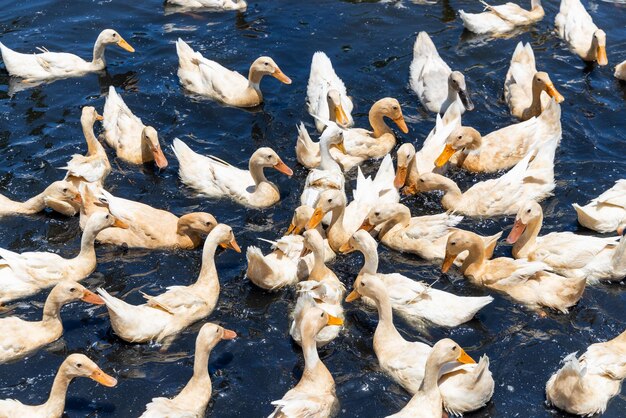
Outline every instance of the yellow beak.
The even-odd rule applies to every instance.
[[[452,265],[456,258],[456,255],[446,253],[442,266],[442,273],[446,273]]]
[[[464,364],[474,364],[477,362],[470,356],[461,348],[461,352],[457,360],[458,361]]]
[[[456,151],[450,144],[446,144],[444,149],[437,159],[436,158],[435,165],[438,167],[445,165]]]
[[[346,298],[345,301],[348,302],[352,302],[360,298],[361,298],[361,296],[355,288]]]
[[[227,249],[231,249],[239,253],[241,253],[241,250],[235,238],[234,237],[227,243],[220,243],[219,245],[223,248]]]
[[[557,103],[560,103],[564,101],[564,97],[559,93],[552,83],[546,85],[546,91],[549,96],[553,98],[554,98]]]
[[[102,115],[98,114],[96,114],[96,120],[101,121],[105,120],[104,119]]]
[[[349,119],[343,108],[341,104],[340,104],[335,107],[335,119],[340,125],[345,126],[349,123]]]
[[[129,229],[129,225],[123,221],[116,217],[112,226],[115,227],[123,229]]]
[[[294,223],[290,223],[288,230],[287,230],[285,235],[289,235],[293,233],[294,235],[298,235],[301,231],[302,228],[293,224]]]
[[[393,120],[403,133],[405,133],[405,134],[409,132],[408,128],[402,115],[395,119],[393,119]]]
[[[327,325],[335,325],[340,326],[344,323],[342,319],[328,314],[328,318]]]
[[[404,166],[398,166],[397,172],[394,181],[394,187],[398,189],[402,187],[405,183],[408,171],[408,167]]]
[[[111,376],[108,375],[101,370],[99,369],[98,369],[91,373],[89,377],[93,380],[107,387],[112,387],[116,386],[117,382],[117,380]]]
[[[354,250],[355,249],[351,246],[350,242],[347,242],[340,247],[339,250],[340,253],[348,253]]]
[[[608,64],[608,60],[605,46],[598,46],[597,49],[597,61],[598,65],[603,66]]]
[[[347,152],[344,146],[343,142],[340,143],[335,145],[334,146],[340,151],[344,154],[347,154]]]
[[[127,51],[132,53],[135,52],[135,49],[126,41],[122,38],[117,43],[118,46]]]
[[[316,228],[322,221],[324,214],[321,208],[316,208],[311,218],[307,223],[306,228],[307,230]]]

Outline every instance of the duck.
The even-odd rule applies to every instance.
[[[335,273],[325,265],[325,257],[324,240],[321,234],[315,229],[303,232],[303,242],[304,246],[302,254],[312,253],[314,258],[313,266],[306,280],[300,281],[297,285],[298,298],[294,309],[291,315],[292,320],[290,328],[290,335],[298,344],[302,344],[301,328],[302,312],[310,307],[316,306],[335,317],[344,320],[344,313],[342,302],[345,292],[345,286],[339,280]],[[318,348],[323,347],[337,337],[342,327],[338,326],[326,326],[314,337]]]
[[[221,341],[235,339],[238,335],[233,331],[212,323],[205,323],[201,328],[196,339],[195,348],[195,353],[192,377],[180,392],[172,398],[159,397],[153,398],[151,402],[146,405],[146,410],[139,418],[186,417],[199,417],[204,416],[212,394],[212,384],[208,368],[210,355],[215,346]]]
[[[457,362],[463,364],[476,364],[475,360],[470,357],[457,343],[450,339],[446,338],[439,341],[434,345],[427,358],[424,369],[424,377],[419,390],[414,394],[409,402],[398,413],[390,415],[386,418],[431,418],[443,416],[443,401],[438,384],[438,380],[442,369],[448,364],[452,362]]]
[[[186,214],[179,217],[168,211],[155,208],[143,203],[114,196],[102,188],[81,186],[83,202],[80,214],[80,224],[83,228],[94,213],[108,210],[129,225],[127,229],[115,228],[103,229],[96,237],[96,241],[100,243],[135,248],[162,249],[183,249],[188,250],[198,248],[202,243],[204,238],[218,223],[212,214],[204,212],[195,212]]]
[[[0,331],[3,336],[0,346],[0,364],[16,360],[28,356],[48,344],[60,338],[63,333],[63,325],[60,315],[61,308],[65,305],[78,300],[95,305],[100,305],[104,303],[97,295],[74,281],[61,281],[51,291],[46,300],[41,321],[27,321],[13,316],[0,318]]]
[[[595,61],[598,65],[603,66],[608,64],[606,49],[606,33],[601,29],[596,26],[591,17],[585,9],[580,0],[561,0],[559,12],[555,18],[555,25],[557,33],[562,40],[566,43],[571,51],[576,54],[582,59],[589,62]]]
[[[620,80],[622,80],[626,81],[626,60],[618,64],[615,68],[614,77]]]
[[[73,258],[65,258],[57,254],[49,252],[34,252],[16,253],[0,247],[0,303],[22,298],[36,294],[41,290],[53,286],[63,280],[81,281],[94,271],[97,263],[94,245],[97,234],[104,229],[109,227],[128,228],[126,224],[107,212],[101,212],[91,217],[82,234],[80,250],[79,254]]]
[[[433,42],[427,33],[423,31],[418,34],[413,49],[413,59],[410,66],[410,86],[417,95],[424,108],[430,112],[444,114],[449,106],[453,103],[459,103],[461,113],[473,110],[474,106],[470,98],[464,75],[458,71],[452,71],[439,54]]]
[[[624,362],[626,354],[626,332],[622,332],[620,335],[608,341],[590,345],[584,353],[578,357],[576,352],[567,355],[562,362],[563,366],[550,377],[546,385],[546,396],[548,403],[571,414],[582,416],[590,416],[604,413],[611,398],[620,393],[622,381],[626,378],[626,368]]]
[[[132,53],[134,49],[119,33],[112,29],[105,29],[99,35],[94,45],[92,61],[87,61],[73,54],[50,52],[44,48],[37,48],[41,53],[32,53],[26,54],[17,52],[8,48],[0,42],[0,51],[5,67],[11,76],[23,78],[25,83],[63,78],[83,76],[88,73],[101,71],[107,67],[104,55],[105,48],[110,45],[116,45],[125,50]]]
[[[103,116],[104,138],[108,145],[115,150],[118,158],[133,164],[140,164],[154,162],[159,169],[167,168],[168,162],[161,148],[156,130],[151,126],[147,126],[142,123],[141,119],[134,115],[117,92],[114,86],[110,86],[104,109]]]
[[[174,6],[182,9],[186,11],[191,11],[197,9],[209,9],[212,11],[245,11],[247,7],[247,2],[244,0],[166,0],[166,6]]]
[[[540,0],[531,0],[531,9],[527,10],[512,2],[508,2],[502,5],[492,6],[483,1],[480,2],[485,6],[485,11],[481,13],[468,13],[459,9],[459,15],[465,28],[470,31],[477,34],[494,34],[492,35],[504,34],[513,30],[518,27],[531,25],[542,20],[545,14]]]
[[[345,129],[343,133],[343,148],[331,148],[330,152],[332,156],[339,164],[345,173],[367,160],[384,158],[394,147],[396,143],[396,136],[383,118],[387,117],[394,121],[403,133],[408,133],[408,128],[404,119],[401,106],[397,99],[388,97],[379,100],[373,104],[369,112],[369,121],[372,131],[360,128],[353,128]],[[299,162],[307,168],[316,168],[321,162],[320,144],[313,142],[304,125],[300,124],[298,128],[298,137],[296,147],[296,154]],[[324,121],[326,126],[336,123],[329,121]]]
[[[374,232],[382,244],[396,251],[414,254],[428,261],[443,261],[448,236],[463,219],[463,217],[450,213],[412,217],[408,207],[400,203],[385,203],[371,209],[360,229]],[[485,245],[487,253],[487,259],[491,257],[502,231],[492,236],[485,237]]]
[[[415,147],[412,143],[405,143],[400,146],[397,151],[397,170],[394,185],[398,190],[404,186],[404,194],[412,194],[416,192],[417,182],[420,173],[438,172],[443,171],[435,165],[435,161],[439,155],[443,152],[446,144],[446,140],[454,129],[461,126],[461,114],[460,107],[455,101],[446,111],[442,118],[438,113],[436,116],[436,124],[424,141],[422,147],[419,152],[416,152]]]
[[[98,367],[96,363],[83,354],[74,353],[67,356],[60,366],[53,383],[48,399],[44,404],[38,405],[26,405],[15,399],[10,399],[0,400],[0,417],[6,418],[17,417],[42,418],[61,418],[64,413],[67,390],[72,380],[78,377],[86,377],[106,387],[113,387],[117,385],[117,380],[113,377],[105,373]]]
[[[82,199],[78,189],[71,183],[67,181],[55,181],[48,186],[45,190],[24,202],[14,201],[3,195],[0,195],[0,217],[19,215],[29,215],[38,213],[48,208],[67,216],[74,216],[79,212]]]
[[[604,192],[584,206],[574,203],[573,206],[577,214],[578,222],[585,227],[601,233],[609,233],[616,230],[621,220],[626,218],[626,179],[621,179],[616,181],[615,185]]]
[[[183,183],[204,195],[214,198],[227,197],[244,206],[261,209],[272,206],[280,200],[280,194],[277,186],[265,178],[264,169],[270,167],[290,177],[293,175],[293,171],[284,163],[275,151],[268,147],[262,147],[256,150],[249,159],[249,171],[239,169],[222,160],[212,156],[204,156],[195,152],[180,139],[175,138],[172,147],[175,155],[179,162],[179,175]]]
[[[353,302],[365,296],[375,303],[379,317],[373,339],[373,348],[379,364],[383,372],[412,395],[419,392],[425,376],[425,367],[432,349],[427,343],[405,340],[394,325],[392,307],[386,284],[376,275],[362,274],[355,281],[353,290],[346,298],[346,302]],[[438,384],[445,410],[454,415],[458,415],[480,409],[488,403],[493,394],[495,384],[489,366],[489,358],[484,354],[477,363],[465,364],[454,361],[446,364],[441,370],[442,374],[438,379]]]
[[[193,323],[210,315],[216,307],[220,291],[220,286],[214,258],[218,246],[232,249],[237,252],[241,252],[230,226],[223,224],[218,224],[209,234],[204,244],[202,255],[202,266],[197,281],[189,286],[170,286],[167,291],[157,296],[143,295],[147,302],[140,305],[132,305],[111,295],[104,289],[98,287],[97,292],[104,301],[109,314],[112,329],[119,338],[132,343],[162,343],[167,346],[177,334]]]
[[[474,128],[465,126],[456,128],[447,138],[445,148],[435,162],[436,167],[442,167],[450,160],[459,167],[472,172],[484,172],[489,173],[512,168],[535,148],[540,148],[545,144],[559,143],[562,136],[562,131],[560,119],[560,107],[553,99],[541,114],[526,121],[510,125],[483,136]]]
[[[383,282],[387,290],[393,310],[413,327],[419,328],[426,324],[447,327],[456,327],[472,319],[478,311],[493,301],[492,297],[488,296],[480,297],[461,297],[444,291],[438,290],[422,282],[418,282],[398,273],[384,274],[378,272],[378,260],[377,244],[373,237],[366,230],[358,230],[340,250],[343,254],[357,250],[364,255],[364,263],[357,277],[368,276],[375,276]],[[369,306],[375,305],[375,301],[365,298],[364,302]]]
[[[563,277],[553,273],[548,265],[543,262],[501,257],[489,260],[485,256],[485,250],[482,238],[476,234],[468,231],[457,230],[450,235],[446,246],[446,254],[442,266],[442,272],[447,273],[457,256],[465,251],[469,252],[460,268],[460,272],[473,284],[493,289],[506,294],[514,300],[526,306],[531,309],[539,311],[541,307],[549,308],[561,313],[567,313],[569,308],[575,305],[582,296],[586,283],[585,279]]]
[[[81,119],[81,124],[84,136],[86,140],[88,148],[87,155],[75,154],[63,169],[67,170],[65,180],[70,182],[78,188],[81,182],[96,183],[102,186],[105,179],[111,171],[111,166],[107,156],[106,152],[94,134],[93,127],[95,121],[103,121],[103,116],[99,115],[94,107],[86,106],[82,108]]]
[[[344,321],[329,314],[315,305],[301,312],[300,331],[302,338],[302,348],[304,359],[304,370],[299,382],[284,395],[282,399],[271,402],[276,408],[267,418],[310,417],[329,417],[337,411],[339,405],[335,390],[335,382],[330,372],[319,357],[314,337],[323,329],[328,326],[342,326]]]
[[[179,38],[176,44],[176,48],[179,60],[178,77],[183,88],[190,92],[201,95],[230,106],[246,108],[255,107],[261,104],[264,99],[260,89],[260,84],[263,77],[269,75],[286,84],[291,84],[291,79],[285,75],[272,58],[265,56],[257,58],[250,67],[248,78],[237,72],[228,69],[216,62],[203,57],[200,53],[193,50],[189,45]]]
[[[394,203],[399,201],[399,195],[393,185],[395,175],[391,158],[388,154],[382,162],[374,179],[364,177],[359,166],[357,174],[357,183],[353,193],[353,200],[348,206],[345,194],[338,190],[329,189],[321,193],[313,214],[306,225],[306,229],[313,229],[319,225],[327,213],[331,213],[331,220],[326,231],[328,242],[332,250],[337,252],[361,226],[372,207],[384,203]]]
[[[328,56],[323,52],[319,51],[314,53],[312,58],[309,78],[307,86],[307,106],[309,114],[316,119],[316,129],[321,133],[325,128],[325,124],[321,121],[329,120],[334,122],[343,128],[350,128],[355,124],[351,114],[354,107],[351,98],[347,95],[347,91],[344,83],[337,75]]]
[[[554,176],[554,157],[559,138],[555,136],[550,142],[544,143],[541,147],[532,150],[510,170],[500,177],[476,183],[463,193],[453,180],[436,173],[427,173],[420,175],[416,188],[418,192],[437,190],[442,190],[444,194],[441,201],[444,208],[463,215],[479,217],[490,217],[516,214],[522,204],[528,200],[540,201],[551,195],[555,187]],[[534,156],[533,162],[529,160]]]
[[[548,97],[553,97],[558,104],[563,102],[564,98],[558,91],[547,73],[542,71],[538,72],[536,68],[534,53],[530,43],[519,42],[513,54],[509,68],[506,75],[504,86],[504,96],[511,113],[511,115],[522,121],[528,120],[534,117],[538,117],[549,103]]]
[[[249,246],[246,251],[247,263],[246,277],[255,285],[265,290],[276,291],[288,286],[295,285],[298,281],[306,278],[313,267],[314,259],[312,253],[301,256],[304,249],[304,238],[299,234],[304,230],[307,223],[314,213],[314,209],[306,205],[302,205],[295,209],[291,222],[285,235],[275,242],[271,242],[273,251],[265,256],[257,246]],[[329,262],[335,259],[336,254],[331,248],[320,223],[315,229],[324,237],[324,261]]]
[[[626,254],[619,254],[618,250],[619,236],[609,237],[598,237],[575,234],[571,232],[553,232],[547,235],[539,236],[543,222],[543,211],[540,205],[533,201],[528,201],[521,206],[516,216],[514,224],[507,239],[509,243],[513,244],[512,257],[544,262],[560,275],[567,277],[586,279],[590,283],[596,283],[601,280],[621,281],[626,271],[617,268],[621,260]]]

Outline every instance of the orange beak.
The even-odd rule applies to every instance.
[[[100,369],[98,369],[91,373],[89,377],[93,380],[104,386],[108,387],[112,387],[116,386],[117,382],[117,380],[111,376],[110,376],[105,373]]]
[[[275,166],[274,164],[273,168],[282,173],[288,176],[292,176],[293,175],[293,171],[285,164],[281,161],[279,161]]]
[[[302,228],[295,225],[296,224],[290,223],[288,230],[287,230],[285,235],[289,235],[293,233],[294,235],[298,235],[301,231]]]
[[[456,255],[450,254],[446,254],[442,266],[442,271],[443,273],[447,273],[456,258]]]
[[[322,221],[324,214],[321,208],[316,208],[311,218],[307,223],[306,228],[307,230],[316,228]]]
[[[608,64],[608,60],[606,52],[606,47],[604,46],[598,46],[597,49],[597,61],[598,65],[603,66]]]
[[[328,318],[327,325],[333,325],[340,326],[344,323],[342,319],[328,314]]]
[[[278,68],[277,67],[272,75],[274,77],[280,81],[285,84],[291,84],[292,82],[292,80],[288,77]]]
[[[372,224],[369,221],[369,219],[365,219],[359,229],[361,229],[369,232],[370,231],[376,226]]]
[[[348,302],[352,302],[360,298],[361,298],[361,296],[355,288],[346,298],[345,301]]]
[[[168,162],[160,147],[157,147],[152,149],[154,160],[156,164],[159,169],[163,169],[167,167],[168,166]]]
[[[397,172],[394,181],[394,187],[398,189],[402,187],[405,183],[408,172],[408,167],[406,166],[398,166]]]
[[[561,103],[564,101],[564,97],[559,93],[552,83],[546,85],[546,91],[549,96],[555,99],[556,103]]]
[[[461,352],[458,358],[457,359],[458,362],[465,364],[476,364],[476,361],[470,356],[461,348]]]
[[[335,119],[340,125],[345,126],[349,123],[349,119],[343,108],[341,104],[340,104],[335,107]]]
[[[435,165],[438,167],[445,165],[456,151],[450,144],[446,144],[444,149],[437,159],[436,158]]]
[[[82,204],[82,197],[79,192],[72,200],[74,202],[78,204]]]
[[[104,120],[103,116],[96,113],[96,120],[98,121],[102,121]]]
[[[118,46],[127,51],[132,53],[136,51],[135,50],[128,42],[123,39],[120,39],[117,43]]]
[[[300,256],[301,258],[306,256],[312,252],[310,249],[305,246],[302,250]]]
[[[101,305],[105,304],[104,300],[101,297],[94,293],[86,289],[85,288],[82,299],[81,300],[88,303],[96,305]]]
[[[513,244],[518,240],[523,233],[526,227],[526,225],[520,220],[518,218],[515,222],[513,227],[506,240],[508,243]]]
[[[129,225],[118,218],[115,218],[115,220],[112,226],[115,227],[123,229],[128,229],[129,227]]]
[[[237,338],[237,336],[236,332],[227,329],[223,329],[222,341],[223,340],[232,340],[236,338]]]
[[[231,249],[237,252],[237,253],[241,253],[241,250],[235,238],[234,237],[227,243],[220,243],[219,245],[223,248],[227,249]]]
[[[339,252],[342,253],[346,254],[352,252],[354,249],[350,243],[351,242],[348,242],[344,244],[339,248]]]
[[[409,132],[408,128],[402,115],[401,114],[398,118],[394,119],[393,120],[403,133],[405,133],[405,134]]]
[[[415,184],[409,186],[407,186],[402,189],[402,191],[403,195],[407,196],[416,194],[417,192],[417,188]]]

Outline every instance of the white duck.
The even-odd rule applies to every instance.
[[[102,288],[97,290],[104,301],[108,309],[112,327],[116,334],[125,341],[143,343],[169,341],[177,334],[193,323],[206,317],[214,310],[218,300],[220,288],[214,257],[218,246],[240,251],[231,228],[223,224],[218,224],[209,234],[205,242],[202,254],[202,267],[196,282],[188,286],[172,286],[165,292],[157,296],[143,295],[148,301],[143,305],[131,305],[111,295]]]
[[[298,283],[298,297],[292,316],[292,322],[290,328],[290,334],[296,343],[301,344],[302,337],[300,333],[302,313],[311,306],[316,306],[335,317],[344,319],[344,313],[342,302],[345,291],[345,286],[339,280],[334,272],[325,265],[325,246],[323,237],[317,230],[313,229],[303,233],[304,247],[302,254],[312,253],[314,257],[313,266],[306,280]],[[333,325],[322,329],[315,337],[317,347],[321,347],[329,343],[339,334],[341,327]]]
[[[27,321],[14,316],[0,318],[0,333],[3,337],[0,343],[0,364],[22,358],[34,352],[61,337],[63,333],[63,325],[60,315],[61,308],[65,305],[78,300],[97,305],[105,304],[100,297],[73,281],[64,281],[57,284],[50,292],[43,307],[43,315],[41,321]]]
[[[581,206],[577,204],[572,204],[578,215],[578,222],[587,228],[603,233],[609,233],[616,230],[621,220],[626,218],[626,179],[616,180],[615,185],[611,188],[590,201],[587,205]]]
[[[95,363],[86,356],[82,354],[75,353],[68,356],[61,365],[55,377],[48,399],[44,404],[38,405],[26,405],[17,400],[12,399],[0,400],[0,417],[7,418],[21,417],[36,418],[61,418],[64,412],[67,392],[69,385],[74,378],[79,377],[86,377],[91,379],[106,387],[113,387],[117,385],[117,380],[103,372]]]
[[[533,201],[528,201],[521,206],[516,216],[515,223],[507,239],[513,246],[512,253],[514,257],[543,262],[552,267],[554,271],[566,277],[583,278],[592,283],[602,280],[622,280],[626,271],[619,268],[621,260],[625,260],[626,254],[618,252],[622,248],[618,246],[619,237],[604,238],[584,235],[578,235],[571,232],[555,232],[539,237],[543,221],[543,212],[541,206]]]
[[[348,128],[354,126],[354,121],[351,114],[353,109],[353,104],[351,99],[347,94],[346,88],[343,82],[336,74],[329,58],[324,52],[319,51],[314,54],[312,58],[310,74],[307,87],[307,105],[309,113],[317,120],[315,122],[318,132],[322,132],[325,128],[323,121],[331,120],[344,128]]]
[[[11,76],[23,78],[25,82],[33,82],[58,78],[75,77],[105,69],[106,65],[104,54],[107,45],[116,45],[129,52],[134,52],[133,48],[115,31],[111,29],[105,29],[99,35],[94,45],[92,61],[87,61],[73,54],[49,52],[46,48],[38,48],[42,53],[28,54],[18,53],[0,43],[0,50],[6,68]]]
[[[94,134],[93,127],[96,120],[102,121],[103,117],[98,114],[95,108],[88,106],[82,108],[81,120],[81,124],[84,136],[88,146],[87,155],[83,155],[75,154],[63,169],[67,169],[65,180],[71,181],[77,188],[81,182],[96,183],[102,185],[105,179],[111,171],[111,167],[106,152]]]
[[[174,6],[181,9],[181,11],[191,11],[199,9],[207,9],[213,11],[215,10],[220,11],[245,11],[247,4],[245,0],[166,0],[166,6]]]
[[[619,79],[621,80],[625,80],[626,82],[626,60],[616,66],[615,69],[614,76]]]
[[[541,4],[541,0],[531,0],[531,9],[527,10],[512,2],[508,2],[502,5],[492,6],[481,0],[481,2],[485,7],[485,11],[481,13],[467,13],[459,9],[459,14],[465,28],[472,32],[479,34],[503,34],[511,31],[518,27],[530,25],[542,20],[545,14],[544,10]]]
[[[608,64],[606,49],[606,33],[597,27],[588,13],[585,9],[580,0],[561,0],[559,13],[555,16],[555,22],[556,30],[560,38],[564,40],[570,50],[586,61],[595,61],[602,66]]]
[[[626,331],[611,340],[606,342],[592,344],[578,359],[576,352],[570,354],[563,359],[563,366],[551,376],[546,385],[546,396],[549,403],[569,413],[584,416],[590,416],[604,413],[611,398],[620,393],[622,380],[626,377]]]
[[[300,333],[302,340],[302,347],[304,358],[304,371],[297,385],[286,393],[281,400],[271,402],[276,408],[268,418],[315,417],[329,417],[337,410],[338,402],[335,390],[335,383],[331,374],[319,357],[316,346],[315,337],[324,327],[331,325],[341,326],[344,322],[339,318],[334,317],[316,307],[311,307],[301,312]]]
[[[72,183],[65,181],[56,181],[51,184],[42,192],[24,202],[18,202],[10,199],[3,195],[0,195],[0,217],[15,215],[28,215],[37,213],[49,208],[68,216],[73,216],[79,212],[81,203],[81,196],[78,189]]]
[[[249,170],[241,170],[224,161],[212,156],[204,156],[195,152],[179,139],[175,138],[172,147],[179,162],[179,175],[183,183],[193,188],[202,194],[214,198],[227,197],[245,206],[256,208],[266,208],[272,206],[280,200],[280,194],[276,185],[266,179],[263,168],[271,167],[288,176],[292,176],[293,172],[271,148],[263,147],[256,150],[249,159]]]
[[[235,71],[229,70],[216,62],[205,58],[198,52],[194,51],[189,45],[179,38],[176,45],[179,62],[178,75],[181,85],[189,91],[235,107],[254,107],[260,105],[263,101],[263,96],[260,89],[260,82],[264,76],[270,75],[286,84],[291,84],[291,79],[284,74],[272,58],[263,56],[256,59],[250,67],[248,78]]]
[[[480,309],[492,302],[493,298],[489,296],[481,297],[462,297],[443,291],[435,289],[423,282],[418,282],[398,273],[378,273],[378,260],[377,243],[366,230],[358,230],[339,251],[345,253],[357,250],[364,254],[364,264],[357,277],[368,276],[375,276],[383,282],[387,290],[390,302],[395,312],[413,326],[418,327],[423,326],[425,322],[439,326],[456,327],[472,319]],[[374,301],[367,298],[363,300],[369,305],[374,305]]]
[[[433,42],[426,32],[419,32],[413,50],[413,60],[410,67],[410,86],[418,96],[422,104],[428,111],[443,114],[452,103],[458,102],[462,113],[466,110],[471,111],[474,107],[467,89],[464,75],[458,71],[452,71],[440,56]]]
[[[188,417],[200,417],[204,416],[212,394],[212,384],[208,369],[209,363],[209,357],[214,347],[222,340],[233,340],[238,336],[235,332],[211,323],[206,323],[201,328],[196,339],[193,375],[183,389],[173,398],[158,397],[153,399],[146,407],[146,411],[139,418]]]
[[[97,234],[105,228],[114,227],[126,228],[127,225],[107,212],[100,212],[92,217],[87,224],[82,236],[79,254],[73,258],[65,258],[57,254],[48,252],[34,252],[16,253],[0,247],[0,290],[0,303],[33,295],[43,289],[53,286],[59,282],[65,280],[79,281],[85,278],[95,270],[97,261],[94,245]]]
[[[535,61],[534,52],[529,42],[524,46],[523,42],[519,42],[512,56],[509,68],[507,72],[504,84],[504,96],[512,115],[523,121],[539,116],[545,108],[549,105],[550,101],[548,97],[554,98],[557,104],[563,102],[564,98],[557,90],[546,72],[537,72]]]
[[[114,86],[110,86],[104,108],[103,117],[104,137],[107,144],[115,150],[119,159],[135,164],[140,164],[154,161],[158,168],[162,169],[168,166],[168,162],[160,146],[157,132],[153,127],[144,125],[138,117],[134,115],[115,90]]]
[[[381,369],[393,380],[411,394],[419,393],[425,374],[426,362],[433,348],[423,342],[413,342],[405,340],[394,325],[392,307],[387,290],[387,286],[378,276],[365,274],[358,277],[354,285],[354,289],[345,300],[351,302],[362,297],[366,297],[374,301],[378,311],[379,319],[373,338],[373,347]],[[464,364],[454,361],[446,364],[442,370],[442,376],[437,380],[443,401],[444,408],[453,415],[459,415],[482,408],[492,397],[495,384],[489,366],[489,358],[484,354],[478,364]]]

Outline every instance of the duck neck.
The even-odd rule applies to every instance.
[[[96,263],[95,241],[97,234],[101,231],[96,231],[92,228],[90,228],[89,223],[83,232],[81,239],[81,246],[80,251],[78,255],[74,260],[79,261],[84,261],[91,266],[93,263],[94,267]]]
[[[43,315],[42,322],[45,322],[49,326],[53,325],[62,327],[62,322],[60,316],[60,312],[62,304],[55,299],[52,295],[54,295],[54,292],[52,292],[48,298],[45,303],[43,310]]]
[[[65,374],[65,365],[62,365],[55,377],[50,393],[49,397],[45,404],[44,408],[48,414],[48,416],[60,416],[63,414],[67,391],[69,385],[72,379]]]
[[[91,63],[94,67],[98,69],[102,69],[106,67],[106,63],[104,54],[106,46],[105,45],[99,36],[94,45],[93,52],[93,58]]]
[[[210,380],[210,376],[208,370],[209,358],[213,347],[203,347],[202,343],[199,340],[196,345],[192,380],[203,381]]]
[[[540,215],[530,220],[523,233],[513,246],[512,253],[515,258],[525,258],[534,248],[536,243],[536,239],[538,236],[542,226],[543,216],[541,213]]]
[[[377,334],[383,333],[386,339],[390,337],[397,339],[402,339],[402,337],[397,330],[393,322],[393,315],[392,306],[386,290],[381,290],[375,299],[373,298],[377,308],[379,316],[379,321],[377,325],[374,337],[377,338]]]
[[[426,362],[424,376],[420,389],[420,391],[427,393],[431,393],[439,390],[437,383],[438,382],[440,365],[436,358],[431,351],[431,354],[428,358]]]
[[[385,115],[379,103],[375,103],[372,107],[369,113],[369,122],[373,130],[373,135],[376,139],[387,133],[394,135],[392,131],[386,123],[385,124],[384,117]]]
[[[319,354],[318,353],[314,335],[313,335],[307,330],[302,330],[302,344],[303,354],[305,362],[305,370],[312,371],[320,364]]]
[[[214,288],[213,290],[219,291],[219,282],[215,262],[215,256],[218,244],[216,240],[209,234],[204,245],[202,257],[202,266],[197,280],[194,286],[206,286]]]
[[[313,255],[314,259],[312,268],[309,276],[309,280],[310,279],[319,281],[326,277],[328,269],[325,264],[325,259],[323,246],[322,248],[317,247],[313,249]]]
[[[33,197],[22,203],[18,203],[19,207],[21,205],[20,212],[28,214],[32,214],[37,213],[45,209],[46,204],[45,203],[45,191]]]
[[[97,139],[94,133],[93,127],[93,123],[91,123],[84,121],[86,122],[82,122],[82,127],[83,133],[87,143],[88,147],[87,155],[90,156],[96,155],[104,153],[104,149]]]
[[[330,153],[330,144],[325,140],[320,142],[320,153],[321,159],[319,169],[327,171],[334,171],[341,172],[341,169],[339,165],[332,157]]]
[[[541,96],[543,89],[537,84],[533,82],[532,89],[532,102],[528,110],[529,114],[529,118],[534,116],[538,116],[542,113],[541,104]]]
[[[364,264],[362,268],[359,273],[359,275],[365,274],[374,275],[378,274],[377,273],[379,259],[378,261],[378,255],[377,251],[364,250],[362,253],[364,257]]]
[[[248,78],[248,88],[254,90],[261,101],[263,97],[260,88],[260,83],[261,81],[264,76],[264,74],[260,73],[252,68],[250,68]]]
[[[456,183],[452,180],[446,177],[438,175],[439,183],[437,189],[443,191],[444,195],[442,201],[443,206],[447,209],[455,209],[458,205],[462,197],[462,193],[460,189]]]
[[[473,240],[467,249],[468,250],[468,254],[463,263],[460,269],[463,274],[467,273],[465,272],[472,273],[481,269],[485,259],[485,251],[484,246],[481,239]]]
[[[403,208],[386,221],[384,223],[379,233],[379,237],[382,238],[392,229],[397,225],[404,229],[409,227],[411,218],[410,210],[405,207],[401,207]]]
[[[182,248],[187,248],[191,246],[191,248],[196,248],[201,243],[202,239],[201,235],[197,231],[186,224],[182,223],[180,219],[179,219],[176,232],[177,236],[177,240],[179,244]]]
[[[340,206],[333,208],[331,213],[332,213],[331,221],[327,233],[330,246],[336,251],[347,241],[346,236],[347,234],[343,225],[344,216],[345,212],[345,205],[340,205]]]
[[[258,189],[259,184],[264,183],[269,183],[264,174],[264,167],[261,165],[254,163],[250,160],[249,166],[249,170],[252,177]]]

